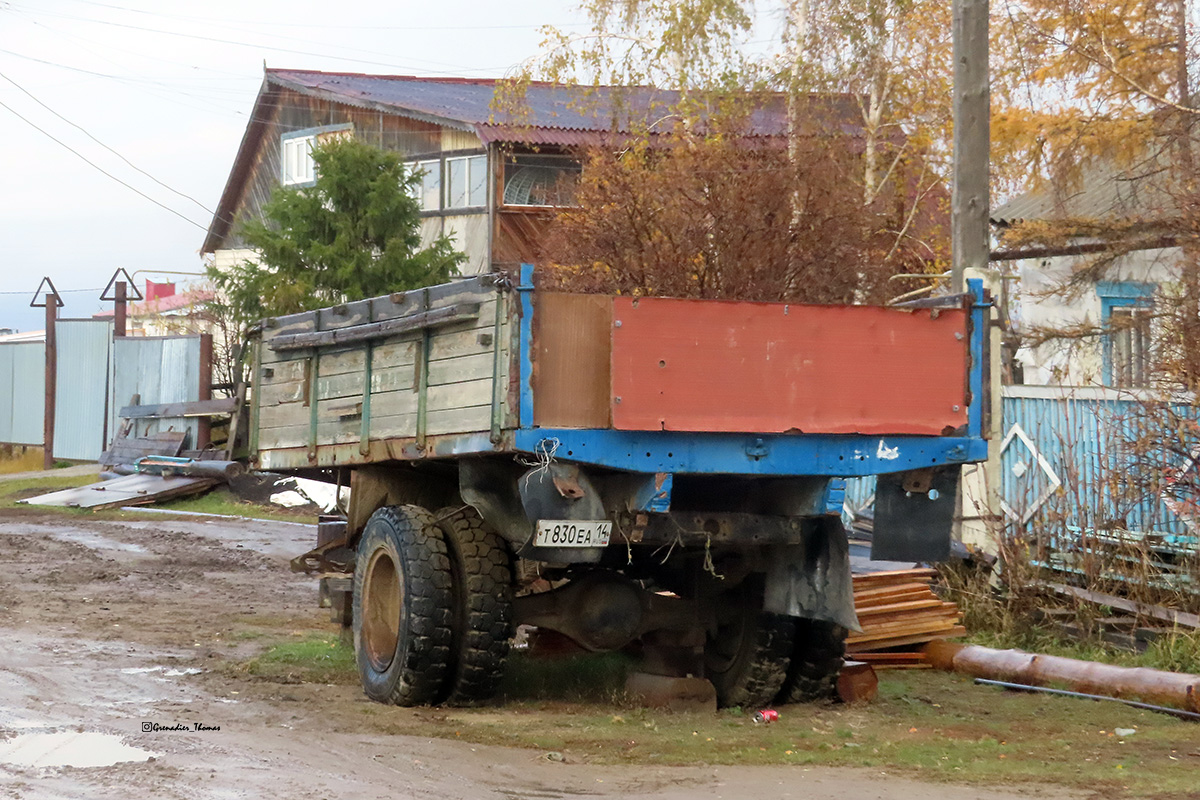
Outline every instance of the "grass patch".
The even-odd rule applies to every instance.
[[[358,684],[358,677],[353,647],[345,643],[335,634],[308,634],[300,638],[275,644],[259,655],[240,665],[239,671],[259,679],[283,683]]]
[[[974,685],[970,678],[932,671],[882,672],[879,700],[867,705],[816,704],[779,707],[780,721],[767,725],[754,725],[750,709],[729,709],[715,713],[672,713],[636,707],[621,692],[630,660],[609,654],[540,660],[514,651],[502,686],[503,704],[472,708],[399,708],[373,703],[340,704],[341,715],[314,709],[328,725],[352,731],[434,737],[563,753],[569,762],[680,765],[808,765],[857,767],[930,781],[995,786],[1050,784],[1078,789],[1104,797],[1194,798],[1196,771],[1200,764],[1200,726],[1143,710],[1064,697],[1011,692]],[[358,687],[352,648],[333,633],[308,630],[290,637],[272,634],[273,646],[231,670],[238,677],[282,683],[329,683]],[[1115,735],[1118,728],[1134,729],[1134,734]]]
[[[153,513],[126,512],[116,509],[97,511],[87,509],[52,506],[28,506],[18,501],[60,490],[88,485],[99,481],[98,475],[66,476],[49,474],[45,477],[16,480],[0,480],[0,509],[28,509],[43,513],[53,513],[75,516],[83,515],[101,520],[158,519]],[[313,513],[274,506],[261,505],[244,501],[235,496],[227,487],[218,487],[204,494],[175,500],[151,506],[156,509],[183,511],[195,513],[216,514],[266,520],[316,523]]]
[[[311,511],[300,511],[274,506],[266,506],[241,500],[226,487],[219,487],[202,495],[178,499],[153,506],[160,509],[245,517],[259,519],[311,523],[315,524],[316,520]]]
[[[1002,649],[1013,648],[1036,653],[1118,665],[1200,674],[1200,631],[1177,629],[1165,633],[1152,642],[1145,652],[1136,653],[1101,640],[1099,619],[1126,614],[1105,606],[1057,596],[1038,588],[1038,573],[1027,566],[1012,567],[1006,587],[992,587],[989,573],[948,566],[941,570],[942,590],[947,598],[957,603],[962,611],[964,623],[970,633],[969,643]],[[1056,609],[1067,612],[1065,621],[1090,634],[1080,638],[1069,637],[1043,621],[1040,609]],[[1167,607],[1187,608],[1187,602],[1168,602]],[[1157,627],[1163,624],[1148,621]]]
[[[27,507],[17,501],[56,491],[87,485],[98,480],[97,475],[81,475],[65,476],[48,473],[46,477],[0,481],[0,509],[9,508],[22,508]],[[63,509],[69,511],[81,511],[78,509]]]
[[[727,710],[715,714],[671,713],[632,707],[619,702],[583,704],[544,700],[512,700],[502,708],[451,710],[440,720],[412,716],[407,710],[382,708],[370,717],[388,731],[444,736],[489,744],[508,744],[562,752],[570,759],[602,763],[687,765],[709,764],[814,765],[863,767],[930,780],[995,785],[1046,783],[1086,789],[1112,797],[1187,797],[1195,788],[1195,771],[1200,761],[1200,726],[1145,711],[1068,698],[1006,692],[973,685],[968,678],[927,671],[883,674],[879,701],[865,706],[813,705],[781,707],[779,723],[754,725],[747,710]],[[1120,739],[1113,729],[1132,728],[1137,732]]]

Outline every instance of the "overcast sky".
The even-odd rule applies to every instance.
[[[203,267],[197,253],[232,162],[262,79],[263,66],[388,74],[497,77],[538,52],[543,24],[583,31],[585,21],[572,0],[472,0],[436,2],[313,2],[309,0],[207,0],[203,3],[141,0],[0,0],[0,209],[0,328],[41,329],[42,312],[27,306],[43,274],[50,277],[65,297],[62,317],[86,317],[102,308],[99,292],[117,267],[125,268],[141,286],[145,278],[192,280],[166,271],[197,272]],[[767,28],[782,15],[763,10]],[[80,160],[73,149],[121,182]]]

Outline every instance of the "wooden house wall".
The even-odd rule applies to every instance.
[[[407,157],[442,152],[485,150],[476,134],[383,112],[324,100],[279,87],[272,90],[276,102],[261,105],[260,112],[268,115],[268,125],[252,163],[243,193],[234,214],[235,222],[217,254],[246,247],[237,230],[245,219],[262,219],[262,209],[280,183],[281,136],[286,133],[327,126],[353,124],[355,137]],[[494,214],[478,211],[466,214],[441,213],[425,215],[421,222],[422,244],[426,246],[442,234],[453,236],[455,247],[467,253],[468,259],[460,269],[463,274],[478,274],[543,260],[542,243],[554,211],[546,209],[500,209]],[[495,197],[503,196],[503,170],[494,164],[499,154],[494,147],[488,155],[495,168]]]
[[[482,144],[474,134],[375,110],[315,98],[279,87],[275,104],[269,108],[270,119],[260,147],[255,154],[250,176],[237,209],[232,233],[223,244],[223,249],[245,247],[237,232],[238,224],[244,219],[260,219],[263,207],[280,183],[281,136],[286,133],[313,128],[349,123],[353,125],[356,138],[406,156],[443,151],[448,143],[455,149],[482,148]]]

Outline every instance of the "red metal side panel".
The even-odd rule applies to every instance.
[[[733,432],[782,432],[940,435],[967,423],[968,319],[966,310],[912,311],[862,306],[814,306],[677,299],[616,297],[612,355],[612,418],[615,429]]]

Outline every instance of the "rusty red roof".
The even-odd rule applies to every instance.
[[[525,86],[521,102],[512,113],[494,103],[499,80],[375,75],[275,69],[267,69],[266,82],[339,102],[373,108],[471,130],[487,141],[525,141],[531,135],[538,143],[567,145],[593,142],[579,132],[606,132],[656,124],[670,118],[681,96],[677,91],[648,87],[574,86],[536,82]],[[861,112],[853,95],[815,95],[806,114],[843,134],[861,134]],[[746,133],[757,136],[784,135],[787,128],[787,97],[778,93],[764,93],[754,100]]]

